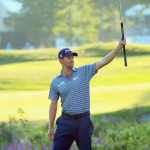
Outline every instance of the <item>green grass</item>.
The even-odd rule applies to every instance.
[[[60,63],[56,60],[48,60],[50,61],[45,60],[47,61],[42,61],[26,62],[9,64],[1,65],[0,68],[1,72],[0,77],[0,90],[25,91],[24,90],[32,91],[39,90],[48,90],[52,79],[58,74],[60,73],[61,67]],[[128,60],[128,67],[124,67],[123,60],[123,58],[117,57],[112,63],[100,70],[99,71],[97,75],[91,80],[91,87],[104,86],[125,85],[134,84],[149,83],[150,81],[150,61],[149,56],[143,56],[137,57],[139,56],[135,57],[129,57]],[[96,62],[103,58],[91,57],[93,58],[90,57],[86,58],[75,58],[75,66],[77,67],[82,65]]]
[[[48,112],[50,101],[48,98],[49,89],[51,81],[56,75],[60,73],[61,67],[60,63],[57,59],[57,53],[56,49],[51,49],[47,50],[19,51],[9,51],[11,52],[0,51],[0,117],[0,121],[8,121],[8,116],[17,115],[17,109],[22,108],[26,112],[28,120],[33,120],[48,119]],[[150,55],[148,55],[150,51],[150,46],[128,45],[128,52],[130,57],[127,57],[128,65],[127,67],[124,67],[124,63],[123,58],[121,53],[108,65],[99,71],[93,78],[90,83],[91,87],[91,113],[95,114],[114,111],[128,108],[132,108],[138,106],[146,106],[150,105],[149,99],[150,95]],[[117,45],[108,43],[106,44],[95,44],[77,48],[73,48],[80,54],[81,57],[75,57],[75,67],[96,62],[102,59],[102,56],[108,53],[111,49]],[[61,112],[61,108],[59,103],[58,116]],[[132,56],[134,51],[136,56]]]
[[[94,150],[100,150],[104,149],[100,142],[103,140],[107,143],[107,149],[113,149],[111,144],[116,144],[116,150],[121,148],[126,149],[146,149],[148,143],[150,144],[149,134],[150,132],[149,123],[138,122],[139,117],[150,112],[150,58],[150,46],[136,45],[128,45],[127,55],[128,67],[124,67],[122,52],[107,66],[100,70],[93,78],[90,83],[91,87],[90,89],[91,93],[91,112],[94,125],[93,141],[92,148]],[[13,135],[18,132],[18,138],[22,138],[25,135],[31,135],[29,140],[31,143],[38,142],[38,149],[40,149],[40,143],[44,142],[47,146],[51,146],[48,137],[47,139],[48,117],[50,101],[48,98],[49,90],[51,81],[56,75],[60,73],[61,67],[57,59],[57,53],[56,49],[45,50],[23,51],[9,51],[11,52],[0,51],[0,122],[5,121],[9,121],[6,125],[6,127],[1,128],[1,131],[6,131],[4,140],[7,144],[8,135],[11,139],[10,133]],[[111,51],[111,48],[116,46],[116,44],[106,43],[104,44],[94,44],[77,48],[73,48],[79,53],[80,57],[75,58],[75,67],[96,62]],[[15,119],[19,120],[21,115],[17,112],[19,108],[22,108],[24,112],[22,119],[28,121],[25,128],[21,121],[16,122]],[[119,122],[109,122],[107,118],[112,117],[118,117],[123,121]],[[60,99],[58,105],[57,118],[61,113]],[[98,148],[95,148],[95,140],[98,140]],[[102,116],[106,119],[100,120]],[[1,132],[2,138],[5,135]]]
[[[150,89],[150,85],[148,86],[142,86],[142,90],[139,84],[136,88],[131,86],[132,87],[125,87],[124,89],[123,85],[121,88],[116,86],[116,88],[114,87],[105,87],[107,88],[98,87],[97,89],[91,88],[91,113],[94,114],[102,113],[107,112],[112,112],[118,110],[136,107],[139,106],[146,106],[150,105],[150,103],[149,99],[150,95],[149,91]],[[30,120],[48,119],[48,111],[50,103],[50,100],[48,100],[48,95],[49,91],[45,91],[23,92],[12,93],[11,95],[11,92],[4,94],[5,92],[0,95],[1,102],[0,100],[0,111],[1,117],[0,119],[3,120],[7,121],[8,120],[8,116],[15,115],[17,118],[17,109],[19,108],[23,108],[27,115],[26,117]],[[61,113],[61,109],[60,104],[59,102],[58,113],[57,118]]]
[[[58,59],[57,58],[57,57],[59,49],[53,48],[46,49],[30,50],[31,51],[22,50],[18,50],[8,51],[0,50],[0,64],[18,63],[22,62],[33,61],[52,60]],[[78,53],[80,57],[103,57],[113,50],[117,45],[117,43],[94,43],[96,44],[92,44],[78,47],[74,47],[70,48],[72,49]],[[129,44],[128,44],[127,43],[126,48],[127,57],[134,56],[141,56],[150,55],[150,45]],[[120,52],[118,56],[121,57],[123,56],[123,52]]]
[[[60,71],[61,67],[57,60],[51,60],[49,61],[44,61],[26,62],[9,64],[1,65],[0,68],[1,72],[0,77],[1,82],[0,87],[1,88],[0,95],[0,112],[1,116],[0,120],[8,120],[8,116],[13,115],[17,115],[17,109],[22,108],[27,114],[27,118],[30,120],[48,119],[48,111],[50,102],[48,98],[49,89],[51,81]],[[149,67],[150,65],[150,61],[149,56],[140,56],[140,62],[138,57],[132,57],[128,58],[129,67],[124,67],[122,58],[118,57],[110,64],[99,71],[97,75],[91,80],[91,113],[94,114],[114,111],[127,108],[131,108],[137,106],[145,106],[150,105],[149,96],[150,98],[150,77],[149,79],[150,71]],[[100,59],[94,57],[92,58],[75,58],[75,66],[79,66],[84,64],[96,62]],[[61,108],[59,103],[58,116],[61,112]]]

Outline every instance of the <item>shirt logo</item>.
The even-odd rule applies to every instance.
[[[65,82],[63,80],[58,86],[57,84],[58,87],[65,84]]]
[[[74,81],[78,79],[78,75],[77,77],[72,78]]]

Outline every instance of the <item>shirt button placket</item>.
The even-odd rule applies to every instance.
[[[68,87],[71,91],[71,73],[68,79]]]

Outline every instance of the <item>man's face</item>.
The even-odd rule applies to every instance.
[[[60,60],[61,64],[66,68],[70,69],[73,68],[74,64],[74,58],[73,54],[71,55],[66,57],[62,57],[64,58]]]

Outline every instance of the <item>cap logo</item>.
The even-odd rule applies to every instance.
[[[64,51],[66,52],[64,53],[67,53],[72,50],[68,49]]]
[[[62,54],[60,56],[62,59]]]

